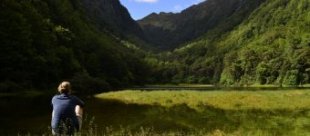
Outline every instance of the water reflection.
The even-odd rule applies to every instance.
[[[13,96],[10,96],[6,97],[1,97],[0,102],[0,110],[1,108],[0,117],[0,134],[5,135],[10,135],[20,133],[24,134],[29,132],[30,133],[41,133],[47,130],[50,123],[51,111],[50,96],[43,96],[28,98],[22,96],[18,96],[12,97]]]

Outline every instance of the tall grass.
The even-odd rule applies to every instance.
[[[87,117],[83,119],[84,125],[81,131],[75,133],[74,136],[230,136],[229,134],[225,134],[223,131],[219,130],[218,129],[212,132],[206,132],[205,130],[185,131],[179,130],[181,131],[171,131],[159,132],[155,130],[152,128],[147,128],[141,127],[137,130],[132,130],[129,128],[124,127],[120,126],[119,128],[108,127],[102,128],[98,128],[97,124],[94,123],[95,119],[95,117]],[[49,126],[46,132],[41,135],[43,136],[53,136],[51,132],[51,128]],[[39,134],[34,134],[28,133],[26,134],[16,134],[19,136],[30,136],[37,135]],[[235,132],[233,135],[237,134],[239,132]]]
[[[125,91],[106,93],[96,95],[97,98],[104,100],[114,100],[129,105],[139,105],[150,108],[145,110],[138,124],[142,126],[147,126],[150,124],[154,126],[152,133],[156,135],[160,132],[169,132],[169,135],[212,135],[263,136],[269,135],[276,136],[280,135],[291,136],[299,136],[310,135],[310,90],[304,90],[270,91],[213,91],[206,92],[200,91],[139,91],[127,90]],[[143,118],[144,115],[148,117]]]
[[[117,108],[103,107],[110,111],[109,115],[103,117],[112,118],[114,124],[108,125],[102,125],[98,118],[88,116],[84,117],[83,130],[75,135],[80,136],[305,136],[310,135],[310,90],[265,91],[211,91],[207,92],[197,91],[140,91],[126,90],[128,91],[113,92],[101,94],[94,96],[104,104],[110,105]],[[50,128],[43,135],[47,136],[51,135]]]
[[[143,91],[125,90],[127,91],[105,93],[96,95],[97,98],[104,99],[118,100],[128,104],[139,104],[154,105],[158,105],[166,107],[171,107],[175,105],[185,104],[190,107],[199,111],[205,106],[210,106],[226,110],[258,109],[263,110],[268,110],[281,109],[292,110],[310,108],[310,90],[300,90],[278,91],[213,91],[189,91],[185,90],[181,91]]]

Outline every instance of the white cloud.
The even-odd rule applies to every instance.
[[[156,3],[160,0],[133,0],[136,2],[149,3]]]

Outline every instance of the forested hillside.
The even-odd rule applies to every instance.
[[[178,14],[167,13],[153,14],[138,22],[142,28],[131,18],[126,9],[116,0],[85,0],[81,1],[73,0],[0,0],[0,92],[11,92],[30,89],[47,90],[56,87],[61,80],[68,80],[72,82],[75,90],[81,93],[92,93],[147,83],[197,83],[227,85],[244,86],[256,84],[299,85],[310,83],[310,0],[209,0],[189,8]],[[142,47],[148,47],[152,45],[158,49],[173,51],[151,53],[139,48],[131,42],[135,42]]]
[[[252,11],[259,7],[261,3],[266,0],[208,0],[196,5],[192,6],[188,8],[179,13],[163,13],[158,14],[154,13],[138,21],[144,32],[150,44],[161,50],[172,50],[182,45],[203,35],[207,32],[220,24],[223,24],[222,27],[223,32],[231,30],[235,26],[240,24],[243,20],[247,18]]]
[[[306,0],[268,0],[263,3],[238,25],[234,27],[230,30],[225,28],[232,22],[238,18],[233,17],[213,28],[200,38],[172,52],[164,53],[160,54],[158,59],[149,59],[148,61],[157,68],[153,70],[156,76],[153,81],[161,81],[166,82],[171,81],[177,83],[183,82],[192,83],[207,83],[227,85],[237,85],[268,84],[275,84],[280,86],[285,85],[300,85],[310,83],[310,1]]]
[[[115,88],[124,87],[130,85],[143,83],[146,79],[148,71],[147,66],[135,50],[128,48],[116,37],[117,33],[112,33],[107,29],[114,27],[105,24],[104,29],[97,28],[98,20],[94,20],[86,11],[85,7],[81,1],[73,0],[1,0],[0,5],[0,84],[1,92],[11,92],[28,89],[34,89],[47,90],[52,88],[56,88],[58,83],[62,80],[68,80],[72,81],[76,91],[88,93],[98,92]],[[128,15],[121,10],[118,14]],[[102,21],[103,24],[107,23]]]
[[[121,4],[119,0],[82,0],[81,5],[85,10],[86,15],[88,16],[91,22],[93,22],[100,31],[105,31],[112,32],[119,38],[125,40],[129,40],[138,44],[141,46],[146,47],[144,40],[146,39],[144,33],[141,28],[136,21],[132,19],[127,9],[122,5]]]

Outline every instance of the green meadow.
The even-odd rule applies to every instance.
[[[121,122],[126,122],[123,128],[112,132],[116,135],[126,132],[128,134],[139,135],[143,134],[150,135],[194,135],[245,136],[277,136],[281,135],[288,136],[301,136],[310,135],[310,89],[297,90],[291,89],[289,90],[275,91],[271,90],[255,91],[240,91],[236,90],[222,91],[200,91],[184,90],[176,91],[166,90],[150,91],[128,90],[98,94],[95,97],[103,101],[117,103],[124,106],[124,110],[129,107],[133,107],[138,110],[127,114],[135,114],[136,119],[126,119]]]

